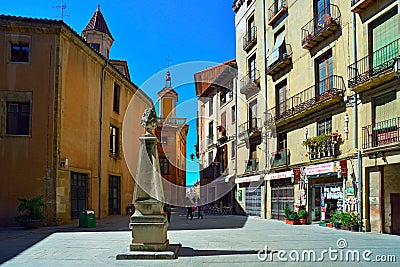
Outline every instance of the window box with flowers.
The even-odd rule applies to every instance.
[[[308,151],[307,151],[306,155],[310,160],[315,159],[320,159],[318,158],[337,156],[337,149],[336,145],[340,137],[340,133],[337,131],[330,134],[322,134],[318,136],[309,138],[303,141],[303,146],[307,147]]]

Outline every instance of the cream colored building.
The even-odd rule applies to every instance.
[[[266,1],[233,1],[233,9],[236,13],[237,51],[238,73],[246,73],[253,51],[257,54],[256,67],[262,71],[260,81],[261,93],[266,88],[266,110],[263,122],[265,135],[261,134],[267,163],[260,165],[268,174],[263,177],[266,184],[263,207],[267,218],[283,220],[283,209],[286,204],[292,207],[305,207],[308,211],[310,222],[317,222],[330,219],[331,212],[335,210],[357,211],[362,214],[363,229],[378,232],[399,233],[400,214],[399,209],[400,183],[395,174],[400,169],[399,158],[398,80],[393,73],[393,64],[399,53],[398,44],[399,34],[398,1],[373,1],[365,0],[343,1],[326,0],[304,1]],[[242,34],[252,35],[252,15],[257,29],[256,38],[241,39]],[[244,120],[247,109],[238,107]],[[264,47],[267,52],[264,59],[260,53]],[[267,83],[263,84],[263,74],[267,75]],[[257,39],[244,44],[242,40]],[[264,23],[262,14],[266,14]]]

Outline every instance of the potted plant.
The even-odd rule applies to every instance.
[[[358,212],[353,212],[351,213],[350,214],[350,226],[349,226],[351,231],[356,232],[360,231],[359,230],[359,224],[360,218]]]
[[[23,213],[16,217],[16,221],[22,226],[28,229],[33,229],[37,228],[41,225],[44,218],[43,211],[45,204],[43,201],[43,196],[40,196],[29,199],[23,198],[17,198],[21,203],[17,208],[17,212]]]
[[[307,211],[305,210],[300,210],[298,215],[299,215],[300,224],[305,225],[307,222]]]
[[[299,216],[296,212],[292,211],[291,212],[289,216],[289,220],[286,222],[289,224],[295,225],[300,224],[299,220]]]
[[[289,219],[289,218],[291,211],[288,205],[289,204],[286,204],[284,210],[284,217],[286,224],[287,222]]]
[[[342,224],[341,229],[343,229],[348,230],[352,223],[351,220],[352,220],[351,215],[350,213],[346,212],[341,212],[340,217],[340,218]]]
[[[336,229],[340,229],[341,224],[340,213],[338,211],[334,211],[331,217],[331,221],[333,225],[334,228]]]

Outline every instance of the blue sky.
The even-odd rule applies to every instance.
[[[172,83],[179,96],[177,116],[189,118],[189,131],[187,149],[187,154],[195,153],[193,146],[196,141],[196,126],[194,118],[196,117],[195,92],[193,81],[193,74],[198,71],[211,66],[235,58],[235,40],[234,13],[231,8],[232,1],[216,0],[149,0],[143,1],[131,0],[119,1],[67,0],[65,12],[64,21],[80,34],[97,8],[97,4],[101,5],[101,10],[115,41],[110,52],[110,59],[127,59],[132,81],[139,86],[156,102],[157,92],[165,86],[165,75],[168,57],[172,58],[171,69]],[[59,0],[0,0],[0,13],[18,16],[53,19],[61,19],[61,10],[56,6],[61,6],[63,2]],[[198,164],[188,161],[187,185],[193,184],[199,176],[197,171]]]

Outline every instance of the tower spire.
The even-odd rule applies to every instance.
[[[170,88],[172,88],[172,85],[170,73],[170,65],[172,61],[172,60],[168,54],[167,62],[168,64],[168,69],[166,75],[166,82],[165,87]]]

